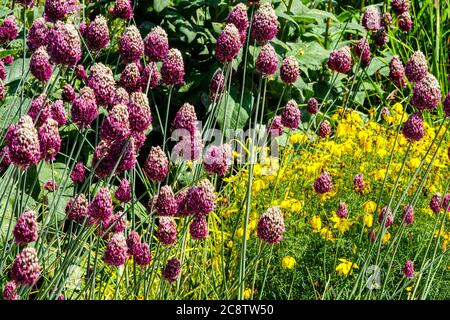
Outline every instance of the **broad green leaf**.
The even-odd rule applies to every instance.
[[[153,3],[153,7],[155,11],[159,13],[160,12],[166,8],[169,4],[170,0],[154,0]]]

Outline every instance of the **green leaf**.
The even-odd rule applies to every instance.
[[[159,13],[160,12],[166,8],[169,4],[170,0],[154,0],[153,3],[153,7],[155,11]]]
[[[23,58],[22,58],[15,60],[12,64],[6,67],[7,71],[7,77],[4,83],[6,85],[16,80],[20,80],[21,78],[25,76],[25,72],[29,69],[29,63],[30,59],[28,58],[25,59],[25,63],[23,66]]]
[[[219,124],[222,130],[233,129],[236,127],[239,129],[243,128],[246,125],[253,102],[253,95],[247,91],[244,95],[243,104],[241,107],[236,101],[240,99],[240,93],[238,96],[237,92],[231,92],[237,94],[235,95],[225,94],[219,107],[217,118]]]

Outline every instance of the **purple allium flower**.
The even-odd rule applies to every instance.
[[[413,262],[411,260],[407,260],[403,269],[402,270],[403,274],[407,277],[411,279],[414,277],[414,271]]]
[[[438,213],[440,211],[441,207],[441,203],[442,199],[441,198],[441,194],[439,193],[435,193],[432,197],[430,201],[430,208],[434,213]]]
[[[163,268],[162,273],[163,276],[167,281],[172,282],[174,281],[180,276],[181,272],[181,261],[175,258],[173,258],[169,260],[168,261],[165,267]]]
[[[36,283],[40,276],[41,269],[35,248],[31,247],[26,247],[17,255],[11,269],[11,276],[14,281],[19,285],[27,285],[32,286]]]
[[[176,198],[177,205],[178,207],[177,216],[188,216],[192,213],[189,208],[189,201],[188,197],[190,189],[185,189],[177,193]]]
[[[35,0],[16,0],[16,3],[20,4],[26,8],[28,7],[29,8],[33,7],[35,4]]]
[[[30,70],[31,74],[39,80],[39,81],[46,82],[50,79],[53,71],[53,67],[49,60],[50,58],[46,51],[45,47],[41,47],[35,51],[32,55],[30,61]]]
[[[173,245],[176,241],[177,235],[177,225],[174,219],[170,217],[163,217],[165,216],[161,217],[160,216],[158,228],[156,235],[158,239],[159,242],[164,245],[169,246]]]
[[[3,61],[1,59],[0,61],[0,80],[5,80],[7,76],[7,73],[5,65]]]
[[[116,0],[113,8],[110,9],[109,12],[112,16],[118,18],[126,20],[130,20],[133,16],[133,8],[130,0]]]
[[[108,67],[101,63],[95,63],[90,69],[90,75],[87,80],[87,85],[94,91],[97,102],[100,105],[107,106],[111,102],[114,97],[115,89],[115,82],[112,70]]]
[[[407,77],[409,81],[413,82],[417,82],[423,79],[427,76],[428,72],[428,64],[425,55],[420,51],[416,51],[410,58],[406,65],[405,70],[406,77]]]
[[[78,183],[82,183],[84,181],[85,177],[85,170],[83,162],[82,163],[81,161],[76,163],[70,175],[71,180],[76,184]]]
[[[75,77],[78,79],[83,81],[87,79],[87,74],[83,65],[82,66],[81,64],[77,66],[75,72]]]
[[[107,21],[103,15],[97,15],[94,20],[89,24],[84,33],[84,37],[86,38],[86,44],[89,50],[97,52],[107,47],[109,43],[109,31]]]
[[[394,56],[391,60],[389,66],[390,70],[389,75],[394,84],[399,87],[402,88],[406,87],[406,83],[404,79],[405,77],[405,69],[399,57],[400,56]]]
[[[218,103],[219,100],[224,88],[224,81],[225,81],[222,69],[218,68],[215,72],[210,82],[209,87],[209,97],[212,102],[214,102]]]
[[[97,105],[94,92],[90,87],[85,87],[80,90],[79,96],[74,99],[71,110],[72,121],[81,129],[84,128],[89,128],[92,121],[95,120],[98,115]]]
[[[203,179],[198,185],[190,188],[187,197],[187,205],[191,213],[198,216],[206,216],[214,210],[216,197],[214,193],[214,187],[211,182],[207,179]]]
[[[19,217],[13,230],[13,233],[16,243],[24,245],[37,240],[38,236],[38,228],[36,212],[31,210],[25,212]]]
[[[140,132],[144,131],[151,125],[152,121],[152,117],[147,96],[141,92],[135,92],[130,95],[130,100],[128,105],[128,109],[129,117],[130,127],[132,131],[140,131]]]
[[[7,168],[11,165],[11,159],[9,155],[8,147],[6,146],[0,150],[0,172],[4,171]]]
[[[126,215],[122,212],[120,211],[113,215],[112,215],[105,225],[103,227],[104,231],[108,230],[109,228],[111,233],[123,233],[126,229]]]
[[[446,117],[450,117],[450,92],[449,92],[443,102],[443,110],[446,116]]]
[[[5,56],[0,59],[5,65],[10,65],[14,62],[14,58],[11,54]]]
[[[375,44],[379,47],[383,47],[387,44],[388,40],[388,36],[387,32],[385,28],[380,28],[380,29],[376,31],[373,35],[373,37]]]
[[[123,104],[128,106],[129,100],[129,95],[127,91],[123,88],[122,87],[118,87],[115,92],[114,97],[114,98],[110,107],[112,107],[119,104]]]
[[[58,129],[58,124],[53,118],[48,118],[44,123],[38,130],[38,136],[40,148],[41,158],[46,161],[54,161],[61,148],[61,140]]]
[[[276,244],[280,243],[283,239],[283,235],[285,231],[285,227],[283,215],[279,207],[275,206],[271,207],[264,212],[259,219],[257,227],[257,234],[259,239],[269,244]]]
[[[145,266],[151,263],[151,257],[149,245],[146,243],[138,243],[135,250],[134,259],[136,263],[137,264],[141,266]]]
[[[100,138],[109,141],[122,141],[128,138],[130,134],[129,120],[129,116],[127,106],[122,104],[118,104],[111,109],[108,114],[104,119],[101,126],[100,131]]]
[[[371,242],[374,242],[376,239],[376,232],[372,227],[368,232],[368,237]]]
[[[423,119],[421,113],[417,112],[411,115],[410,115],[406,122],[405,122],[403,127],[402,132],[405,137],[411,141],[420,141],[424,136],[424,132]]]
[[[367,38],[366,39],[365,37],[360,39],[355,47],[354,51],[356,56],[360,59],[362,68],[363,67],[367,67],[370,63],[371,59],[371,55],[370,48]]]
[[[332,178],[330,174],[326,171],[323,171],[319,176],[314,182],[314,188],[317,193],[322,194],[329,192],[332,188],[333,184],[332,183]]]
[[[65,300],[65,296],[62,294],[60,294],[57,298],[56,300],[60,301],[64,301]]]
[[[74,88],[68,83],[66,83],[63,89],[61,96],[62,100],[66,102],[72,103],[75,98],[76,98],[76,94]]]
[[[43,185],[43,189],[48,191],[49,192],[55,192],[57,190],[58,186],[56,182],[54,180],[50,179]]]
[[[298,128],[298,127],[301,122],[301,112],[295,100],[291,99],[287,103],[281,116],[281,121],[282,125],[289,128],[294,129]]]
[[[324,121],[320,123],[319,128],[319,136],[323,138],[325,138],[331,135],[332,134],[332,130],[331,125],[328,120],[324,120]]]
[[[353,186],[354,190],[360,193],[362,193],[364,189],[365,185],[364,179],[362,174],[356,174],[354,178]]]
[[[420,81],[415,83],[411,100],[411,104],[421,111],[432,111],[436,109],[442,97],[439,83],[433,74],[428,74]]]
[[[274,136],[280,136],[283,132],[283,127],[281,117],[282,116],[278,115],[273,118],[269,127],[268,128],[268,133],[269,133]]]
[[[149,179],[153,181],[163,181],[166,177],[169,170],[169,162],[165,154],[162,149],[158,146],[153,146],[150,151],[146,160],[143,168],[144,172]]]
[[[40,160],[40,148],[38,134],[35,128],[32,120],[29,115],[23,115],[17,124],[12,124],[9,128],[6,135],[6,139],[9,155],[12,163],[21,168],[26,168],[35,164]]]
[[[144,54],[152,61],[162,61],[166,57],[169,52],[169,47],[167,34],[166,34],[165,30],[158,26],[157,26],[144,38]],[[178,59],[182,61],[181,54],[180,54]],[[184,66],[180,69],[183,69],[183,76],[184,74]],[[180,64],[180,62],[176,62],[176,64]],[[176,50],[175,48],[171,50]]]
[[[160,74],[155,62],[151,62],[144,68],[140,81],[142,90],[147,93],[147,87],[153,89],[154,89],[159,86],[160,80]],[[151,77],[150,79],[149,81],[149,77]]]
[[[240,3],[235,6],[232,9],[229,13],[227,17],[226,22],[228,24],[230,23],[235,25],[239,32],[241,44],[244,44],[246,40],[247,35],[247,31],[249,24],[249,22],[247,14],[247,8],[244,3]]]
[[[119,266],[124,265],[128,256],[128,250],[126,240],[123,233],[114,233],[108,243],[104,253],[103,260],[108,264],[114,266]]]
[[[336,212],[337,216],[342,219],[348,217],[348,211],[347,204],[344,202],[340,202],[338,208]]]
[[[8,281],[5,285],[2,295],[3,300],[17,300],[18,296],[17,295],[17,284],[13,281]]]
[[[312,114],[310,115],[316,114],[319,110],[318,106],[318,102],[316,98],[312,97],[308,100],[306,109],[308,113]]]
[[[392,24],[392,16],[390,12],[384,12],[381,19],[381,29],[387,30],[391,28]]]
[[[381,16],[379,8],[375,6],[369,6],[365,11],[361,19],[361,24],[366,30],[371,31],[375,31],[381,28]]]
[[[176,144],[172,150],[172,157],[173,161],[177,162],[182,161],[199,161],[203,153],[203,143],[200,131],[196,129],[193,135],[186,131],[187,134],[183,133],[180,138],[181,138]]]
[[[49,118],[51,113],[51,109],[49,103],[48,103],[46,94],[42,94],[32,101],[29,109],[27,113],[32,119],[36,124],[36,126],[40,126]]]
[[[47,40],[48,30],[44,18],[41,17],[35,20],[34,20],[28,32],[27,38],[26,42],[28,47],[31,51],[36,51],[39,47],[47,45]]]
[[[120,184],[118,188],[115,192],[115,198],[121,202],[122,203],[126,203],[130,201],[132,197],[131,192],[131,188],[128,179],[125,178],[120,181]]]
[[[273,39],[276,35],[278,31],[279,23],[275,11],[270,3],[263,3],[259,8],[255,14],[253,19],[251,31],[251,36],[255,39],[258,44],[264,44]]]
[[[346,74],[346,73],[351,72],[350,71],[352,67],[352,59],[349,47],[348,48],[347,46],[340,49],[335,50],[331,52],[328,61],[328,67],[333,71]]]
[[[240,40],[240,36],[239,31],[234,24],[226,24],[219,36],[216,43],[216,57],[218,61],[222,63],[231,62],[237,55],[242,45]]]
[[[408,11],[410,7],[410,5],[409,0],[392,0],[391,5],[392,10],[397,14],[401,14]]]
[[[138,246],[141,242],[141,239],[139,235],[136,231],[131,231],[133,232],[130,232],[126,240],[127,247],[128,249],[128,254],[131,255],[135,256],[138,252]]]
[[[449,211],[450,213],[450,194],[448,193],[446,194],[445,195],[443,201],[443,205],[442,209],[445,211]]]
[[[4,99],[5,95],[5,87],[2,79],[0,79],[0,101]]]
[[[412,29],[413,25],[413,22],[411,16],[409,12],[405,12],[398,16],[398,20],[399,28],[404,31],[407,32],[408,32]]]
[[[88,215],[88,202],[86,196],[82,193],[81,193],[69,199],[65,209],[65,211],[69,219],[82,223],[84,220]]]
[[[191,135],[193,135],[197,129],[197,118],[194,106],[188,103],[184,103],[177,112],[173,121],[172,120],[171,128],[172,130],[183,129],[188,130]]]
[[[226,172],[230,169],[230,165],[232,164],[233,158],[231,147],[229,144],[223,144],[219,146],[212,146],[208,148],[205,154],[204,158],[203,165],[205,169],[208,173],[212,174],[216,173],[220,176],[224,176]]]
[[[104,222],[108,220],[113,213],[113,206],[112,202],[111,195],[108,189],[102,186],[98,191],[93,200],[88,207],[88,213],[90,217],[96,220],[100,220]]]
[[[111,175],[117,174],[123,171],[129,170],[134,167],[136,160],[136,152],[133,138],[127,141],[116,141],[111,143],[105,140],[101,140],[94,151],[92,165],[95,169],[95,173],[98,178],[102,178]],[[115,172],[112,171],[116,168]]]
[[[391,209],[387,207],[383,207],[380,212],[378,219],[378,221],[381,225],[382,224],[384,219],[385,219],[385,227],[388,228],[392,225],[393,221],[392,209],[391,211]],[[387,213],[387,217],[386,214],[386,212]],[[385,217],[386,216],[386,219]]]
[[[206,217],[195,217],[191,223],[189,227],[190,234],[192,239],[195,240],[205,240],[208,235],[208,226],[207,222]]]
[[[402,219],[406,225],[411,225],[414,221],[414,207],[411,205],[409,204],[405,206],[402,216]]]
[[[295,57],[291,56],[287,56],[283,61],[280,68],[280,77],[282,81],[286,84],[290,84],[295,83],[300,75],[299,66],[299,64]]]
[[[133,62],[133,63],[128,64],[123,71],[120,78],[120,83],[123,88],[129,93],[135,92],[140,90],[142,86],[141,80],[141,76],[137,64]]]
[[[175,216],[177,212],[177,203],[173,192],[171,186],[165,185],[160,190],[158,194],[153,197],[150,201],[150,211],[155,210],[157,215],[164,216]]]
[[[10,15],[5,18],[3,22],[0,26],[0,44],[3,44],[8,43],[16,39],[18,35],[18,28],[16,22],[15,16],[14,15]]]
[[[81,58],[82,53],[81,50],[81,40],[75,27],[71,24],[65,24],[59,21],[54,25],[54,27],[48,32],[47,39],[47,50],[52,62],[59,64],[67,65],[72,66],[76,65]]]
[[[69,2],[66,0],[47,0],[45,1],[44,12],[44,16],[47,21],[51,22],[55,22],[59,20],[63,20],[68,12]]]
[[[144,44],[143,40],[139,31],[135,25],[131,25],[127,27],[123,33],[119,43],[119,52],[121,57],[124,61],[129,63],[132,62],[138,62],[142,56],[144,52]]]
[[[272,75],[276,72],[278,64],[278,58],[276,53],[273,47],[269,42],[262,47],[260,52],[258,55],[256,62],[256,70],[264,77]]]

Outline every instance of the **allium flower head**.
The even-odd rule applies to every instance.
[[[61,140],[58,129],[58,124],[53,118],[48,118],[40,128],[39,127],[38,134],[39,144],[40,146],[41,158],[46,161],[53,161],[56,157],[60,150],[61,146]]]
[[[139,131],[141,132],[146,130],[150,126],[152,122],[152,118],[149,103],[147,96],[143,93],[139,92],[135,92],[130,95],[130,100],[128,105],[128,109],[129,117],[130,127],[132,131]]]
[[[120,83],[123,88],[129,93],[140,91],[142,86],[141,85],[141,77],[138,65],[137,64],[133,62],[128,64],[123,71],[120,78]]]
[[[237,55],[242,45],[240,40],[240,36],[239,31],[234,24],[226,24],[219,36],[216,43],[216,57],[218,61],[222,63],[231,62]]]
[[[47,0],[45,1],[44,12],[44,16],[47,21],[51,22],[55,22],[59,20],[63,20],[68,12],[69,2],[70,1],[64,0]]]
[[[114,98],[111,105],[110,106],[112,107],[119,104],[123,104],[128,106],[129,100],[129,95],[127,91],[123,88],[122,87],[118,87],[115,92],[114,97]]]
[[[197,186],[191,187],[187,196],[188,198],[188,207],[190,212],[198,216],[206,216],[214,210],[215,204],[215,200],[214,187],[211,182],[207,179],[203,179]]]
[[[5,65],[3,61],[1,59],[0,61],[0,80],[5,80],[7,76],[7,73]]]
[[[166,177],[169,170],[169,162],[165,154],[162,149],[158,146],[153,146],[150,151],[146,160],[143,168],[144,172],[149,179],[153,181],[163,181]]]
[[[160,75],[159,71],[155,62],[150,62],[144,69],[142,73],[141,79],[140,79],[142,91],[146,92],[147,91],[147,87],[153,89],[154,89],[159,86],[160,80]],[[148,78],[151,77],[150,79]]]
[[[442,198],[440,193],[435,193],[432,197],[430,201],[430,208],[434,213],[438,213],[439,212],[441,208],[441,204]]]
[[[170,217],[166,217],[162,216],[164,217],[160,217],[159,221],[158,230],[156,234],[157,237],[159,242],[164,245],[168,246],[172,245],[176,242],[177,234],[177,227],[176,223],[174,219]]]
[[[278,31],[279,24],[278,19],[274,10],[270,3],[263,3],[256,12],[253,19],[251,31],[252,38],[254,38],[258,44],[264,44],[274,39]]]
[[[150,60],[154,62],[163,60],[169,52],[169,47],[167,34],[163,28],[157,26],[144,38],[144,53]],[[183,68],[183,76],[184,74],[184,66]],[[182,61],[182,59],[180,53],[180,57]]]
[[[49,192],[55,192],[57,190],[58,186],[58,185],[54,180],[50,179],[46,181],[48,182],[44,182],[43,189]]]
[[[71,24],[65,24],[59,21],[55,25],[48,33],[47,38],[47,51],[51,58],[51,61],[57,64],[60,64],[72,66],[76,65],[81,58],[81,40],[75,27]]]
[[[316,114],[317,113],[319,108],[318,107],[318,102],[316,98],[312,97],[308,100],[306,109],[308,113],[312,114]]]
[[[359,40],[356,46],[354,51],[356,56],[361,60],[361,66],[363,67],[367,67],[370,63],[371,59],[371,55],[370,48],[367,38],[364,37]]]
[[[407,260],[403,269],[402,270],[403,274],[407,277],[411,279],[414,278],[414,271],[413,262],[411,260]]]
[[[450,92],[449,92],[443,102],[443,110],[446,116],[446,117],[450,117]]]
[[[408,204],[409,205],[406,205],[402,214],[402,219],[403,219],[405,224],[407,225],[411,225],[414,221],[414,208],[412,205]]]
[[[448,193],[446,194],[445,195],[443,199],[442,209],[445,211],[450,212],[450,194]]]
[[[188,197],[190,189],[185,189],[179,192],[178,192],[175,199],[176,199],[178,209],[177,214],[177,216],[188,216],[192,214],[189,207],[189,201]]]
[[[319,176],[314,182],[314,188],[317,193],[322,194],[326,193],[330,191],[333,185],[332,184],[332,178],[330,174],[326,171],[323,171]]]
[[[244,3],[240,3],[235,6],[232,9],[229,13],[226,20],[226,23],[230,23],[235,25],[239,32],[241,44],[244,44],[246,40],[247,35],[247,31],[249,24],[249,22],[247,14],[247,8]]]
[[[408,32],[412,29],[413,25],[412,17],[411,16],[409,12],[405,12],[398,16],[398,20],[399,28],[404,31],[407,32]]]
[[[416,51],[410,58],[406,65],[405,70],[406,77],[407,77],[409,81],[413,82],[417,82],[423,79],[427,76],[428,72],[428,64],[425,55],[420,51]]]
[[[101,126],[100,133],[100,137],[105,140],[112,141],[122,141],[128,138],[130,134],[129,120],[129,116],[127,106],[122,104],[118,104],[111,109],[108,114],[104,119]]]
[[[83,65],[79,64],[76,68],[75,71],[75,75],[77,79],[84,81],[87,79],[87,74]]]
[[[37,132],[30,116],[24,114],[17,124],[12,124],[7,131],[6,138],[9,156],[13,164],[21,168],[26,168],[35,164],[40,160],[40,146]]]
[[[13,233],[16,243],[24,245],[37,240],[38,236],[38,228],[37,219],[35,211],[30,210],[25,212],[19,217],[13,230]]]
[[[410,5],[409,0],[392,0],[391,5],[392,10],[397,14],[401,14],[408,11],[410,7]]]
[[[273,47],[269,42],[262,47],[260,52],[258,55],[256,62],[256,70],[264,77],[272,75],[276,72],[278,64],[278,58],[276,53]]]
[[[374,31],[378,30],[381,26],[381,16],[379,8],[375,6],[369,6],[365,11],[362,17],[361,22],[362,26],[369,31]]]
[[[17,0],[16,3],[18,3],[25,7],[26,8],[28,7],[29,8],[33,7],[35,4],[35,0]]]
[[[109,31],[107,21],[105,17],[101,15],[97,15],[94,20],[87,27],[84,33],[84,37],[86,38],[86,44],[89,50],[96,52],[107,47],[109,43]]]
[[[135,263],[141,266],[145,266],[148,265],[151,261],[151,257],[149,245],[146,243],[138,243],[136,247],[134,257]]]
[[[273,118],[269,127],[268,128],[268,133],[274,136],[280,136],[283,132],[283,127],[282,120],[280,115],[278,115]]]
[[[362,193],[364,189],[365,185],[364,179],[362,174],[357,174],[356,176],[355,174],[353,186],[354,190],[360,193]]]
[[[47,45],[47,39],[48,29],[46,25],[45,20],[44,18],[40,17],[33,21],[33,22],[28,32],[27,36],[27,40],[26,40],[28,48],[32,51],[36,51],[39,47]]]
[[[87,80],[87,85],[94,91],[97,102],[100,105],[107,106],[112,100],[114,96],[115,90],[115,82],[112,70],[108,67],[101,63],[95,63],[90,69],[90,74]]]
[[[188,103],[184,103],[177,112],[173,121],[172,120],[171,128],[172,130],[183,129],[188,130],[191,135],[193,135],[197,129],[197,117],[194,106]]]
[[[131,187],[129,182],[128,179],[125,178],[120,181],[120,185],[119,186],[115,192],[115,198],[121,202],[122,203],[126,203],[130,201],[132,197],[131,192]]]
[[[182,134],[179,141],[176,144],[172,150],[172,159],[174,162],[187,161],[199,161],[203,153],[203,147],[204,147],[200,131],[197,128],[193,134],[187,132],[187,134]]]
[[[18,299],[17,292],[17,284],[13,281],[8,281],[5,285],[2,295],[3,300],[16,300]]]
[[[221,68],[218,68],[215,72],[210,82],[209,87],[209,97],[212,102],[218,102],[220,97],[222,94],[224,87],[224,76]]]
[[[0,44],[3,44],[8,43],[16,39],[18,35],[18,29],[14,15],[10,15],[5,18],[0,26]]]
[[[282,81],[286,84],[290,84],[295,83],[300,75],[299,66],[299,64],[296,58],[292,56],[287,56],[283,61],[280,68],[280,77]]]
[[[348,217],[348,211],[347,204],[344,202],[340,202],[337,210],[336,213],[337,216],[342,219]]]
[[[32,54],[30,62],[30,71],[34,77],[36,77],[39,81],[46,82],[51,78],[52,73],[53,69],[52,65],[49,60],[50,58],[47,52],[44,47],[41,47]]]
[[[335,50],[331,52],[328,61],[328,67],[333,71],[341,73],[347,73],[351,70],[352,66],[352,59],[349,47],[343,47],[343,48]]]
[[[169,260],[168,261],[165,267],[163,268],[162,273],[163,276],[167,281],[172,282],[174,281],[180,276],[181,272],[181,261],[175,258],[173,258]]]
[[[384,47],[388,42],[388,36],[387,32],[385,28],[380,28],[380,29],[376,31],[373,35],[373,37],[375,44],[379,47]]]
[[[104,222],[109,219],[113,212],[113,206],[112,202],[111,195],[108,189],[102,186],[98,191],[93,200],[89,205],[88,210],[89,215],[92,219],[96,220],[100,220]]]
[[[142,56],[144,52],[144,44],[143,40],[139,31],[135,25],[131,25],[127,27],[123,33],[119,43],[119,51],[120,55],[125,62],[138,62]]]
[[[192,239],[195,240],[204,240],[208,235],[208,226],[207,222],[206,217],[195,217],[192,221],[189,227],[190,234]]]
[[[17,255],[11,269],[11,276],[14,281],[19,285],[27,285],[32,286],[36,283],[40,276],[41,269],[35,248],[31,247],[26,247]]]
[[[203,165],[206,171],[211,174],[217,174],[221,176],[224,176],[226,172],[230,169],[230,165],[232,164],[233,158],[231,146],[228,144],[223,144],[219,146],[212,146],[208,148],[205,154]]]
[[[66,83],[63,89],[63,91],[61,95],[61,97],[63,101],[71,103],[76,97],[76,93],[73,87],[68,83]]]
[[[4,146],[0,151],[0,172],[4,171],[7,168],[11,165],[11,159],[9,155],[8,147],[6,146]]]
[[[98,115],[97,105],[94,92],[90,87],[85,87],[80,90],[79,95],[75,99],[72,104],[71,113],[72,120],[80,129],[85,128],[89,128],[93,120],[95,120]]]
[[[116,0],[115,3],[114,7],[109,10],[110,14],[114,17],[119,18],[126,20],[130,20],[133,16],[133,8],[130,0]]]
[[[94,151],[94,155],[92,164],[95,169],[95,173],[98,178],[102,178],[111,175],[118,174],[123,171],[131,170],[135,165],[137,161],[136,145],[132,136],[129,140],[121,141],[108,142],[102,139]]]
[[[421,80],[415,83],[411,100],[411,104],[421,111],[432,111],[436,109],[442,97],[441,93],[441,89],[439,83],[435,77],[435,76],[429,73]]]
[[[166,185],[161,188],[158,194],[153,197],[150,201],[150,209],[154,209],[157,215],[164,216],[175,216],[177,212],[177,203],[173,192],[171,186]]]
[[[424,136],[424,130],[423,119],[421,113],[417,112],[409,116],[403,127],[402,132],[405,137],[411,141],[420,141]]]
[[[406,83],[404,79],[405,77],[405,69],[399,57],[400,56],[394,56],[391,60],[389,66],[390,70],[389,75],[394,84],[399,87],[402,88],[406,87]]]
[[[120,211],[115,214],[111,216],[109,220],[103,226],[104,231],[108,230],[109,228],[109,232],[114,233],[123,233],[126,229],[126,215],[122,212]]]
[[[137,254],[138,250],[138,246],[141,242],[141,240],[139,234],[135,231],[131,231],[133,232],[130,232],[126,240],[126,242],[128,250],[128,254],[131,255],[135,256]]]
[[[81,183],[84,181],[85,177],[85,170],[83,162],[82,163],[81,161],[76,163],[70,175],[71,180],[75,183]]]
[[[103,260],[108,264],[114,266],[119,266],[124,265],[128,256],[128,250],[126,240],[123,233],[114,233],[108,243],[104,253]]]
[[[257,227],[257,234],[259,239],[269,244],[276,244],[280,243],[283,239],[283,235],[285,231],[285,227],[283,215],[279,207],[275,206],[271,207],[264,212],[259,219]]]
[[[378,221],[381,225],[385,220],[385,227],[388,228],[392,225],[393,221],[392,209],[391,211],[391,209],[387,207],[383,207],[381,211],[380,212],[378,219]],[[386,215],[386,219],[385,217]]]
[[[84,220],[88,215],[88,202],[86,197],[83,193],[79,193],[81,194],[76,195],[69,200],[65,208],[65,211],[69,219],[82,223]]]
[[[27,113],[32,119],[36,124],[37,127],[41,126],[50,116],[51,112],[51,109],[49,103],[48,104],[46,93],[42,94],[36,98],[31,102],[30,107]]]
[[[382,16],[381,23],[381,29],[387,30],[391,28],[392,26],[392,16],[390,12],[384,12]]]
[[[281,116],[281,122],[283,126],[293,129],[297,129],[301,122],[301,112],[295,100],[291,99],[287,103],[285,107]]]
[[[328,120],[325,120],[321,122],[319,126],[319,135],[320,137],[325,138],[331,135],[332,134],[332,130],[331,125]]]

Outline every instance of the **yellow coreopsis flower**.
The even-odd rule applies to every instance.
[[[332,217],[330,219],[334,224],[333,228],[337,229],[342,233],[344,233],[349,230],[349,229],[352,224],[352,223],[349,219],[345,218],[340,218],[334,213]]]
[[[323,228],[320,230],[320,234],[323,239],[326,240],[334,241],[335,239],[330,229],[328,228]]]
[[[368,213],[366,213],[363,217],[363,222],[366,227],[371,228],[373,224],[373,215]]]
[[[398,114],[404,113],[403,112],[403,106],[399,103],[395,103],[392,107],[393,110]]]
[[[256,192],[260,192],[261,190],[265,189],[266,185],[264,181],[262,179],[258,179],[254,181],[252,185],[252,190]]]
[[[377,205],[374,201],[368,200],[370,201],[365,202],[363,206],[364,212],[370,214],[374,213],[376,209]]]
[[[388,232],[390,231],[386,231],[383,236],[382,239],[382,244],[386,244],[391,238],[392,237],[390,233]]]
[[[320,232],[322,225],[321,219],[320,216],[316,216],[318,215],[314,216],[313,216],[311,220],[311,225],[313,229],[314,232]]]
[[[301,202],[299,201],[294,201],[291,205],[291,211],[294,212],[300,212],[302,210],[303,206]]]
[[[290,256],[286,256],[282,258],[282,262],[281,264],[283,269],[290,269],[290,270],[294,268],[296,264],[296,259]]]
[[[336,268],[336,272],[340,275],[343,276],[347,276],[352,273],[352,270],[355,269],[359,269],[358,265],[344,258],[339,258],[341,259],[337,259],[341,262]]]
[[[246,300],[250,299],[252,294],[252,290],[250,288],[246,288],[244,291],[244,299],[246,299]]]

